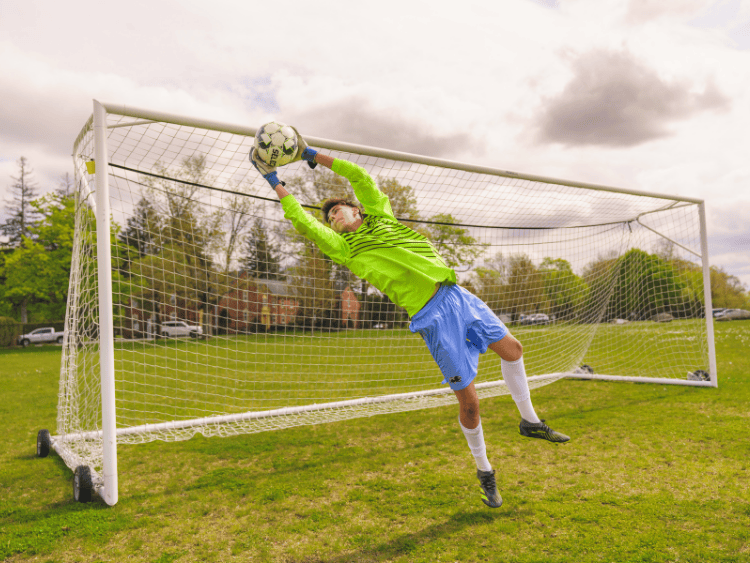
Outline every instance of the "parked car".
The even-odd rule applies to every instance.
[[[713,311],[713,317],[716,318],[724,315],[728,309],[724,308],[714,308]]]
[[[649,314],[641,311],[631,311],[628,315],[626,320],[631,321],[645,321],[650,319]]]
[[[727,309],[720,315],[715,317],[717,321],[722,321],[739,320],[750,319],[750,311],[739,309]]]
[[[664,312],[656,314],[652,318],[651,316],[651,321],[664,323],[665,322],[670,322],[674,320],[674,316],[669,313]]]
[[[160,332],[162,337],[185,337],[189,336],[195,338],[203,334],[202,327],[195,325],[190,325],[183,321],[167,321],[162,323]]]
[[[541,313],[534,313],[536,314],[522,315],[520,319],[520,324],[525,325],[545,325],[550,323],[550,319],[548,315]]]
[[[60,344],[62,344],[64,337],[64,332],[56,332],[54,328],[50,327],[45,327],[36,329],[29,333],[19,336],[17,340],[18,344],[24,347],[26,347],[32,344],[50,343],[54,342]]]

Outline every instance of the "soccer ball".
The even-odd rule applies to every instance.
[[[290,126],[277,122],[269,122],[259,128],[254,139],[254,143],[255,149],[260,159],[267,164],[273,167],[286,165],[293,160],[298,150],[298,140],[294,129]]]

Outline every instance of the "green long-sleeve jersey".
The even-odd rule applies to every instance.
[[[456,283],[456,273],[449,268],[432,243],[423,235],[398,222],[394,216],[388,197],[379,190],[374,180],[364,169],[353,163],[335,158],[332,168],[334,172],[345,177],[349,180],[366,215],[362,225],[355,232],[339,234],[307,213],[292,195],[285,196],[281,201],[287,219],[291,220],[296,230],[314,243],[335,262],[347,266],[355,275],[368,281],[405,310],[412,317],[427,303],[433,294],[437,283]]]

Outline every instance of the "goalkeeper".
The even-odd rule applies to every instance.
[[[295,160],[306,160],[311,168],[319,164],[348,179],[365,213],[348,200],[330,199],[323,204],[322,212],[326,227],[304,210],[279,179],[276,169],[263,162],[251,150],[249,159],[275,190],[285,212],[298,232],[313,242],[332,260],[349,268],[355,275],[368,281],[407,311],[411,319],[410,330],[421,335],[444,376],[443,384],[448,383],[459,401],[459,423],[477,464],[477,475],[484,493],[481,500],[493,509],[502,505],[502,499],[497,490],[494,471],[487,457],[479,409],[479,400],[473,381],[477,373],[479,355],[490,349],[500,356],[502,375],[522,417],[519,427],[521,435],[556,442],[567,442],[569,437],[550,429],[536,414],[531,401],[522,355],[522,346],[484,302],[457,284],[456,274],[445,262],[428,239],[396,221],[388,197],[379,190],[371,176],[356,164],[322,154],[310,148],[298,134],[299,151]]]

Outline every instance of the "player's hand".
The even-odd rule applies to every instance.
[[[293,128],[297,137],[298,145],[297,156],[291,161],[294,162],[301,160],[306,160],[310,168],[313,169],[318,165],[315,161],[316,150],[310,148],[308,144],[295,127],[291,127]]]
[[[285,187],[285,183],[279,180],[277,173],[276,168],[269,165],[261,160],[255,153],[255,147],[250,149],[249,157],[251,162],[256,169],[268,182],[274,190],[279,184]]]

